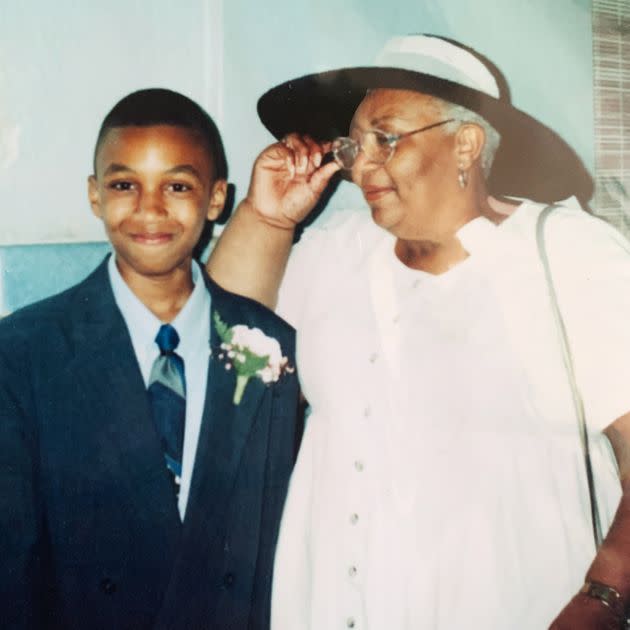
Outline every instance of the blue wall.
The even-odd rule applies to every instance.
[[[2,315],[6,314],[23,305],[28,304],[62,290],[84,278],[91,272],[110,250],[109,243],[86,243],[82,244],[11,246],[0,248],[0,269],[2,269],[3,292]]]

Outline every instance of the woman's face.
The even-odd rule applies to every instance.
[[[393,154],[385,164],[374,163],[361,151],[352,169],[352,179],[362,190],[376,223],[399,238],[439,240],[457,229],[454,206],[459,197],[457,181],[457,165],[455,153],[455,137],[445,133],[444,128],[436,128],[400,139]],[[431,97],[417,92],[402,90],[379,89],[370,92],[356,110],[350,129],[350,136],[358,142],[365,131],[376,129],[392,134],[403,134],[445,119],[436,101]]]

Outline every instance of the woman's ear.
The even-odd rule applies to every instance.
[[[228,182],[224,179],[218,179],[213,183],[208,206],[207,219],[214,222],[219,216],[223,210],[226,201]]]
[[[455,149],[458,168],[464,171],[468,171],[479,157],[485,144],[485,133],[482,127],[473,123],[463,123],[456,132],[455,141]]]

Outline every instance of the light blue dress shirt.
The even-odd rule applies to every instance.
[[[184,360],[187,395],[184,443],[181,481],[178,504],[181,519],[184,519],[193,470],[205,400],[209,358],[210,316],[211,299],[202,277],[199,265],[193,260],[192,271],[193,291],[181,311],[170,324],[178,331],[180,342],[176,351]],[[159,353],[155,338],[160,327],[163,323],[147,308],[131,290],[121,276],[113,255],[108,262],[109,277],[116,303],[122,314],[128,328],[135,354],[146,386],[147,387],[152,366]]]

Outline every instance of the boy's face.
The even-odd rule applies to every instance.
[[[226,180],[213,180],[213,164],[205,145],[188,129],[166,125],[146,127],[122,127],[109,130],[103,140],[96,156],[96,173],[88,179],[89,200],[94,214],[103,221],[109,238],[116,252],[118,266],[123,277],[127,280],[141,276],[157,280],[168,277],[179,270],[189,271],[193,249],[199,239],[206,219],[215,220],[223,208],[226,192]]]

